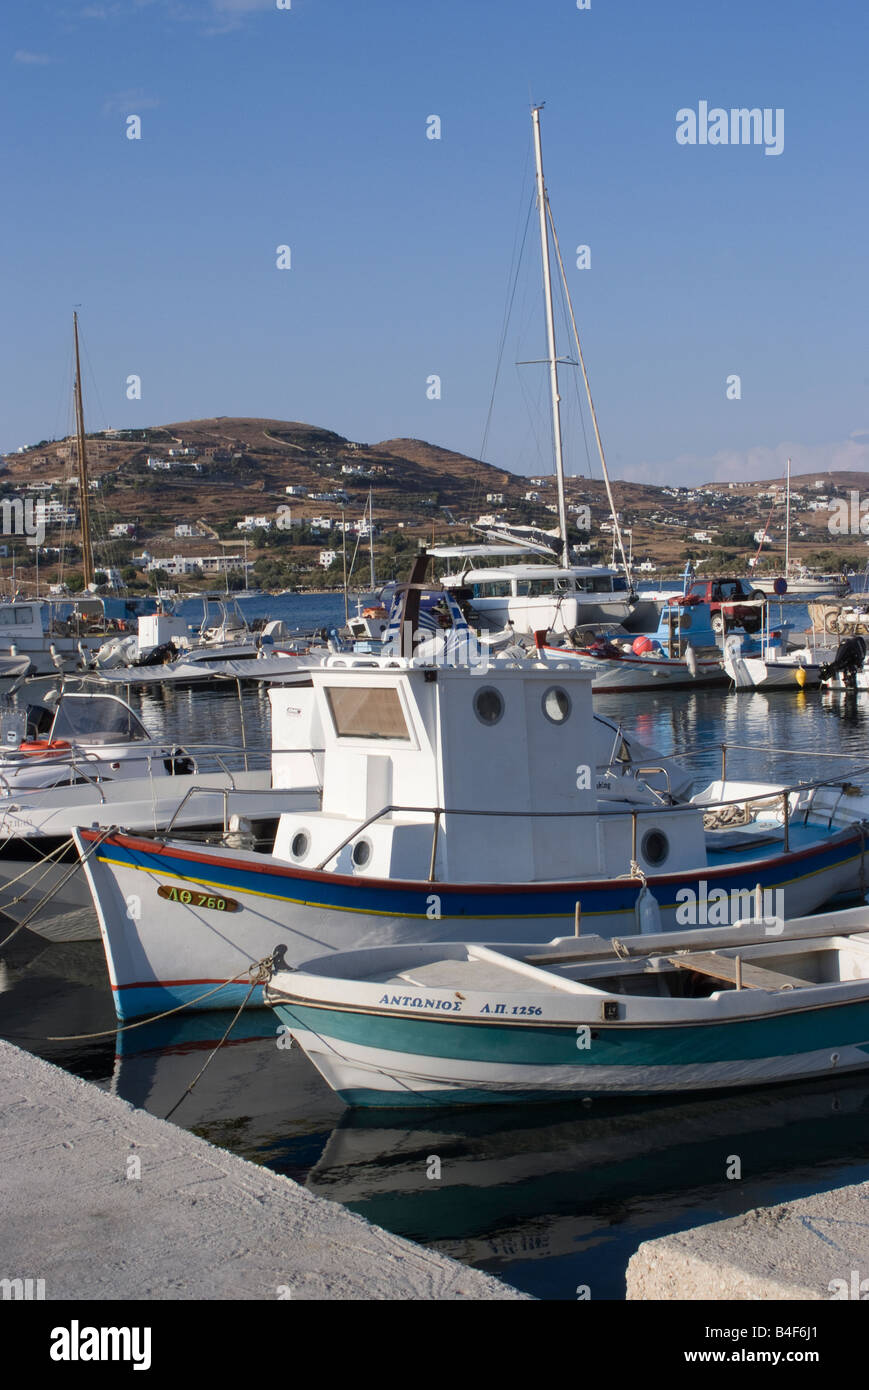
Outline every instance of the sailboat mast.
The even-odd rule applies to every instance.
[[[374,538],[373,515],[372,489],[369,489],[369,501],[368,505],[369,527],[370,581],[372,594],[376,587],[375,566],[374,547],[373,542]]]
[[[84,586],[85,590],[94,580],[94,570],[90,528],[89,507],[89,495],[81,384],[77,314],[74,310],[75,385],[74,390],[77,442],[79,491]]]
[[[547,202],[543,172],[540,124],[540,107],[532,107],[532,114],[536,165],[537,199],[539,217],[547,330],[547,347],[549,363],[559,520],[562,543],[562,562],[565,567],[569,567],[569,550],[565,494],[560,404],[550,268],[547,217]]]
[[[790,520],[790,475],[791,461],[788,457],[787,464],[786,505],[786,553],[785,578],[789,577],[789,542]]]

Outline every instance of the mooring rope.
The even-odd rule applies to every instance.
[[[101,834],[93,843],[70,867],[58,882],[21,921],[9,935],[0,942],[0,949],[5,946],[42,911],[44,907],[65,885],[86,861],[94,851],[119,828],[114,826],[106,829]]]
[[[150,1024],[190,1008],[231,984],[240,982],[246,973],[248,980],[252,979],[251,992],[259,984],[265,981],[260,977],[265,969],[270,969],[273,957],[268,957],[256,963],[243,972],[220,983],[216,986],[191,1000],[154,1015],[124,1025],[119,1024],[114,1028],[97,1032],[77,1035],[49,1036],[38,1040],[47,1041],[74,1041],[91,1040],[107,1037],[115,1037],[121,1033]],[[255,971],[258,978],[251,979]]]

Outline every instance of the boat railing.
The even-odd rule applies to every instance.
[[[732,751],[745,751],[758,753],[757,745],[744,745],[730,742],[726,743],[714,741],[695,744],[666,755],[669,761],[691,757],[699,753],[707,753],[716,748],[721,752],[721,779],[722,783],[726,780],[727,754]],[[854,756],[853,752],[835,752],[824,750],[816,750],[816,757],[839,759],[853,762]],[[794,748],[783,748],[764,745],[763,750],[764,754],[772,754],[792,757],[800,754],[801,750]],[[820,785],[827,785],[832,780],[828,777],[821,781]],[[798,785],[808,786],[812,784],[803,783]],[[855,774],[861,770],[857,768]]]
[[[229,833],[229,797],[248,796],[252,798],[269,797],[273,803],[276,793],[287,798],[295,796],[308,796],[315,788],[242,788],[234,786],[219,788],[194,786],[188,789],[165,828],[160,833],[161,837],[169,835],[188,802],[195,797],[203,795],[213,797],[220,795],[223,799],[223,833]],[[322,787],[318,787],[319,798],[322,806]]]
[[[813,798],[800,805],[805,794],[826,787],[839,787],[843,794],[848,785],[826,778],[765,790],[744,790],[740,795],[711,802],[682,802],[667,806],[660,804],[639,807],[569,811],[519,811],[400,805],[391,802],[360,822],[316,866],[316,872],[324,871],[329,863],[360,834],[384,817],[393,814],[433,816],[433,824],[428,881],[436,882],[436,856],[443,817],[476,817],[520,819],[581,819],[589,817],[631,819],[631,856],[627,877],[644,879],[645,875],[637,860],[638,831],[641,817],[653,815],[657,818],[691,809],[712,812],[731,806],[743,808],[746,816],[765,807],[780,806],[784,853],[790,852],[790,823],[795,812],[803,812],[807,820]],[[853,826],[861,828],[864,841],[869,827],[869,820],[855,821]],[[852,776],[869,775],[869,764],[854,769]],[[796,800],[792,807],[791,798],[795,796]],[[834,811],[829,815],[832,824]]]
[[[234,775],[242,771],[266,770],[271,766],[274,755],[310,758],[325,751],[321,748],[266,749],[213,744],[167,743],[156,746],[148,746],[124,756],[119,765],[128,769],[142,763],[147,765],[141,780],[154,778],[155,767],[160,770],[160,781],[166,774],[165,763],[188,757],[193,761],[192,773],[173,773],[178,776],[208,773],[208,761],[230,781],[231,789],[235,790]],[[117,745],[107,744],[105,752],[73,746],[60,758],[49,756],[22,758],[15,768],[68,768],[84,779],[95,784],[104,779],[102,770],[113,761],[111,749]],[[0,772],[0,795],[19,795],[22,789]],[[3,752],[14,753],[15,749],[11,748]],[[241,766],[230,766],[233,761]],[[36,787],[32,790],[50,790]]]

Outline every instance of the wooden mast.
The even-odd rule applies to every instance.
[[[77,442],[80,516],[84,586],[85,590],[94,582],[94,570],[90,528],[89,505],[89,494],[82,398],[77,314],[74,310],[75,384],[74,389]]]

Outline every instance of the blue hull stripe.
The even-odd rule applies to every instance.
[[[161,853],[145,842],[118,836],[108,841],[100,862],[194,883],[228,894],[238,892],[311,908],[395,917],[427,919],[430,894],[440,897],[440,919],[573,919],[578,898],[585,916],[632,913],[641,885],[631,879],[585,880],[571,883],[496,885],[451,885],[441,882],[413,882],[302,872],[279,866],[251,867],[236,860],[172,851]],[[683,888],[696,892],[700,882],[726,891],[781,888],[827,870],[860,861],[858,832],[790,854],[715,868],[705,866],[692,872],[648,877],[647,882],[663,910],[676,908],[676,893]]]
[[[797,1013],[729,1022],[662,1026],[593,1025],[589,1048],[577,1050],[576,1025],[508,1025],[454,1020],[424,1019],[281,1002],[273,1006],[283,1024],[327,1039],[422,1057],[453,1059],[470,1063],[542,1065],[659,1067],[733,1062],[796,1055],[819,1049],[866,1045],[869,1040],[869,1005],[869,1001],[806,1009]]]

